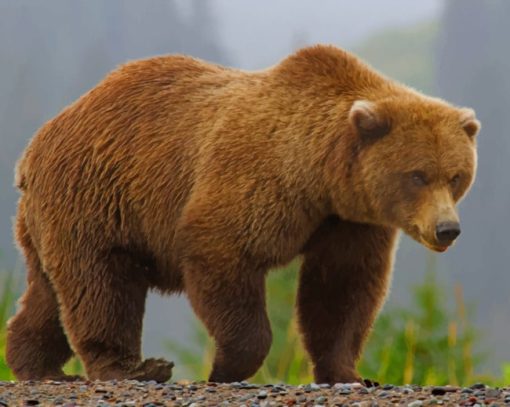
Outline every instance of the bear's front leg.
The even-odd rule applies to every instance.
[[[356,382],[362,380],[356,371],[356,363],[373,322],[385,298],[392,268],[393,248],[397,232],[388,228],[344,222],[336,218],[330,218],[322,225],[312,238],[304,251],[304,262],[301,268],[298,296],[298,313],[305,344],[314,364],[314,374],[316,383]]]
[[[250,228],[245,221],[252,216],[247,202],[239,198],[236,186],[221,184],[210,167],[209,172],[213,178],[194,185],[195,192],[183,212],[176,231],[174,248],[183,275],[185,291],[196,314],[202,321],[209,333],[215,340],[216,352],[209,380],[213,382],[228,382],[244,380],[256,373],[267,355],[271,346],[272,336],[270,325],[266,312],[265,295],[265,278],[267,271],[267,262],[252,253],[250,249],[257,234],[249,232]]]
[[[262,364],[270,349],[272,337],[269,321],[266,314],[265,301],[264,271],[250,268],[245,264],[239,263],[218,257],[216,262],[213,256],[209,255],[207,261],[203,258],[184,262],[184,271],[186,291],[192,306],[198,317],[202,320],[210,334],[215,339],[216,351],[212,371],[209,378],[210,382],[227,382],[240,381],[246,379],[254,374]]]

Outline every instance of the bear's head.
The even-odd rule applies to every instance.
[[[466,194],[473,182],[477,166],[476,138],[480,125],[472,109],[454,107],[441,100],[412,94],[407,97],[395,96],[376,101],[358,100],[351,105],[349,112],[349,122],[355,142],[356,168],[351,175],[353,183],[358,191],[359,205],[366,212],[361,216],[370,222],[399,228],[417,241],[435,251],[444,251],[453,243],[461,231],[456,205]]]

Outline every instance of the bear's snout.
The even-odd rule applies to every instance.
[[[448,246],[459,236],[461,231],[459,222],[453,221],[449,221],[445,222],[441,222],[437,224],[436,229],[436,238],[437,242],[441,245]]]

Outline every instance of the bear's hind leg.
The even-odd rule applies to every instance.
[[[89,378],[93,380],[127,379],[165,381],[170,378],[173,364],[162,359],[149,359],[141,361],[141,342],[142,326],[148,283],[142,271],[135,264],[129,253],[121,251],[112,251],[104,258],[78,262],[66,273],[59,273],[55,280],[60,301],[62,318],[72,344],[84,364]]]
[[[18,217],[16,228],[17,239],[25,255],[28,275],[27,280],[27,289],[20,302],[21,307],[15,316],[8,322],[7,333],[6,354],[7,364],[19,380],[40,380],[44,379],[63,380],[76,380],[78,376],[67,376],[62,372],[62,367],[68,359],[73,355],[60,321],[58,305],[53,287],[47,277],[43,272],[38,255],[26,228],[21,213]]]

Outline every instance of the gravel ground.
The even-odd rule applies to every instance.
[[[48,381],[46,382],[0,382],[0,407],[9,406],[50,406],[59,405],[67,407],[76,406],[186,406],[190,407],[227,405],[252,407],[275,406],[354,406],[363,407],[396,405],[413,407],[434,405],[487,406],[499,406],[510,405],[510,388],[499,389],[489,388],[482,384],[476,384],[468,388],[448,387],[393,386],[385,385],[375,388],[367,388],[358,384],[337,384],[333,386],[312,384],[296,386],[278,385],[255,385],[244,382],[227,384],[203,383],[182,383],[160,384],[153,382],[121,381],[97,382],[74,382],[68,383]]]

